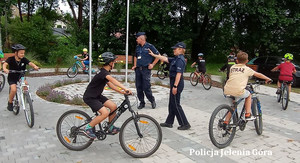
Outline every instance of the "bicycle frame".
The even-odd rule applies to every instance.
[[[115,112],[117,112],[115,117],[113,119],[108,125],[109,126],[103,126],[102,128],[102,124],[106,124],[105,122],[101,123],[98,124],[98,125],[100,129],[95,132],[95,134],[98,136],[96,137],[101,137],[103,132],[106,134],[107,134],[109,129],[117,120],[127,109],[131,112],[132,116],[135,120],[135,126],[137,130],[137,133],[141,139],[143,137],[137,124],[137,114],[131,107],[130,102],[128,98],[128,95],[124,95],[125,97],[124,101],[121,103],[115,111],[109,114],[109,116]],[[91,122],[89,121],[87,121],[87,122],[77,127],[76,128],[77,131],[82,127]],[[95,116],[91,117],[92,119],[97,116],[98,116],[98,112],[95,112]]]

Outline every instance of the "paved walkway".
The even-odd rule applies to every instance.
[[[289,108],[285,111],[283,111],[273,95],[275,91],[261,86],[260,91],[264,92],[259,96],[262,102],[264,129],[263,135],[259,136],[256,134],[253,123],[249,123],[244,131],[237,131],[235,138],[229,147],[221,150],[214,147],[209,138],[208,133],[208,124],[210,116],[213,110],[219,105],[228,101],[222,96],[222,90],[214,87],[207,91],[201,86],[192,87],[189,82],[185,80],[185,88],[183,92],[181,102],[183,107],[192,126],[191,130],[185,131],[181,131],[177,130],[178,125],[176,121],[173,128],[163,128],[163,141],[157,152],[148,158],[140,159],[136,159],[131,157],[124,152],[120,146],[118,136],[108,136],[106,140],[94,142],[90,147],[82,151],[72,151],[67,149],[58,141],[55,130],[56,123],[61,114],[70,109],[78,109],[83,110],[92,116],[92,113],[89,108],[59,104],[46,101],[38,97],[33,92],[35,115],[35,126],[31,129],[26,126],[25,118],[23,112],[16,116],[6,110],[6,105],[8,90],[7,85],[0,94],[0,100],[2,105],[0,107],[0,163],[21,162],[71,162],[75,163],[80,162],[146,162],[183,162],[226,162],[299,162],[300,158],[300,131],[299,127],[300,119],[299,115],[300,109],[300,102],[296,99],[289,103]],[[157,101],[157,109],[151,109],[151,104],[147,103],[146,108],[137,111],[140,113],[148,114],[155,118],[158,122],[164,122],[168,112],[168,88],[157,86],[152,89]],[[66,76],[53,76],[34,78],[27,78],[31,86],[31,91],[35,92],[37,88],[47,83],[53,83],[58,80],[68,79]],[[66,90],[78,94],[82,94],[84,86],[80,85],[74,85]],[[118,121],[116,125],[120,126],[130,115],[127,111]],[[122,96],[113,93],[108,90],[107,92],[118,102]],[[79,75],[78,78],[86,78],[88,75]],[[158,78],[152,78],[153,82],[160,81]],[[168,85],[168,80],[166,79],[161,82]]]

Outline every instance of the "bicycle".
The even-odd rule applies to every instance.
[[[161,62],[158,68],[157,74],[158,78],[162,80],[169,76],[168,63]]]
[[[278,94],[277,95],[277,102],[282,104],[282,109],[285,110],[287,109],[289,100],[289,89],[288,82],[290,81],[282,81],[280,89],[280,93]]]
[[[212,81],[210,76],[208,74],[204,74],[201,72],[197,73],[199,72],[195,72],[197,71],[197,64],[196,66],[196,70],[190,74],[190,82],[192,86],[195,86],[199,83],[197,82],[201,83],[202,83],[202,84],[204,88],[204,89],[208,90],[210,89],[212,85]]]
[[[217,107],[213,112],[210,119],[209,124],[209,136],[212,143],[217,147],[221,149],[229,146],[233,139],[235,135],[237,127],[242,131],[244,130],[248,121],[244,119],[245,113],[245,104],[243,107],[239,116],[237,107],[245,98],[240,98],[235,102],[236,98],[232,96],[227,96],[225,97],[233,99],[232,106],[226,105],[228,104],[223,104]],[[247,88],[250,92],[252,96],[252,102],[251,107],[252,115],[255,117],[254,124],[257,135],[261,135],[263,131],[262,112],[261,105],[260,101],[258,97],[258,93],[254,89],[265,82],[263,81],[257,81],[254,83],[248,83]],[[224,123],[226,116],[231,116],[228,124]]]
[[[33,101],[31,97],[31,95],[29,91],[29,85],[25,83],[25,73],[34,70],[23,70],[19,71],[13,70],[9,70],[9,73],[20,73],[21,78],[17,84],[17,92],[14,98],[13,103],[13,111],[14,115],[18,115],[19,113],[20,107],[24,110],[26,121],[28,126],[31,128],[34,126],[34,118]],[[9,91],[10,93],[10,88]]]
[[[0,93],[2,91],[5,85],[5,78],[4,74],[0,73]]]
[[[84,73],[88,73],[89,69],[89,65],[85,65],[86,69],[84,70],[83,70],[83,66],[82,66],[80,58],[76,56],[74,56],[74,58],[76,61],[70,68],[69,67],[67,71],[67,75],[69,78],[73,78],[76,77],[79,71],[79,69],[80,67],[83,71]]]
[[[116,111],[117,112],[111,123],[105,122],[99,124],[97,130],[95,125],[93,129],[96,136],[98,140],[103,140],[109,135],[114,135],[107,131],[125,111],[128,110],[131,112],[132,116],[125,121],[121,127],[119,135],[119,139],[122,149],[128,154],[133,157],[138,158],[144,158],[149,156],[156,152],[160,145],[162,140],[162,132],[160,127],[157,121],[153,118],[147,115],[141,114],[136,113],[132,108],[129,100],[128,95],[124,95],[125,99],[118,107]],[[71,150],[79,151],[84,149],[90,146],[94,140],[87,137],[83,132],[85,127],[92,119],[98,115],[97,111],[92,118],[86,113],[79,110],[71,110],[64,113],[58,120],[56,130],[59,141],[67,148]]]

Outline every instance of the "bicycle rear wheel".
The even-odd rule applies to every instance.
[[[209,75],[205,74],[204,74],[202,82],[203,87],[207,90],[209,90],[210,89],[212,85],[212,81]]]
[[[78,110],[70,110],[61,115],[61,116],[58,120],[57,124],[56,129],[57,136],[60,142],[67,148],[71,150],[79,151],[84,149],[90,146],[92,143],[94,139],[91,139],[86,136],[81,132],[87,126],[85,125],[80,128],[77,128],[80,126],[90,121],[92,121],[91,120],[90,116],[86,113],[82,111]]]
[[[75,63],[72,67],[68,68],[67,72],[67,76],[70,78],[74,78],[78,73],[78,68],[76,64]]]
[[[285,85],[283,86],[282,95],[282,109],[285,110],[287,109],[289,100],[289,89],[287,85]]]
[[[27,124],[31,129],[34,125],[34,114],[32,100],[29,94],[29,92],[26,92],[23,94],[24,98],[24,105],[25,109],[24,111]]]
[[[209,136],[212,143],[217,147],[221,149],[227,147],[232,141],[235,135],[236,130],[236,126],[237,118],[233,113],[234,113],[232,109],[229,105],[224,104],[219,106],[213,111],[213,112],[210,119],[209,126]],[[224,123],[226,117],[228,113],[231,113],[231,117],[229,122],[227,125],[225,124]]]
[[[13,113],[16,115],[20,114],[19,113],[20,107],[18,97],[18,92],[15,96],[15,98],[13,102]],[[9,90],[10,92],[10,89]]]
[[[262,134],[263,130],[262,114],[263,113],[259,112],[258,107],[258,99],[254,98],[251,105],[252,113],[252,115],[256,117],[255,121],[254,119],[254,124],[256,131],[257,134],[260,135]]]
[[[119,138],[121,146],[126,153],[133,157],[138,158],[144,158],[149,156],[156,152],[160,145],[162,140],[162,132],[160,127],[157,121],[153,118],[147,115],[139,114],[137,116],[137,122],[135,123],[136,120],[132,117],[128,118],[124,123],[121,128],[119,136]],[[138,127],[142,136],[141,138],[138,134],[136,127]]]
[[[5,76],[2,74],[0,74],[0,93],[2,91],[5,85]]]
[[[159,66],[157,73],[158,78],[163,80],[166,76],[165,75],[164,70],[163,72],[163,67],[161,66]]]
[[[279,103],[281,100],[282,91],[281,90],[279,94],[277,94],[277,102]]]
[[[198,75],[196,73],[192,72],[190,75],[190,82],[192,86],[196,86],[198,83]]]

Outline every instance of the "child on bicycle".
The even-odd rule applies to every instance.
[[[205,60],[203,58],[204,54],[203,56],[203,53],[199,53],[198,56],[198,60],[194,62],[191,66],[192,67],[194,67],[196,63],[198,66],[198,67],[195,71],[195,72],[197,75],[198,76],[201,74],[199,73],[205,74],[206,72]]]
[[[81,59],[80,60],[83,67],[84,72],[86,70],[86,66],[84,66],[89,64],[89,54],[87,53],[88,51],[86,47],[85,49],[84,47],[83,52],[82,54],[75,55],[79,57],[84,57]]]
[[[245,65],[248,61],[248,55],[246,52],[240,51],[237,55],[237,61],[236,59],[237,64],[233,65],[230,69],[230,73],[229,78],[225,85],[224,89],[224,93],[225,95],[229,95],[240,98],[245,98],[245,111],[246,109],[245,118],[247,120],[252,120],[256,118],[252,116],[251,115],[251,94],[246,88],[248,81],[248,80],[250,76],[254,76],[258,78],[266,80],[266,83],[271,81],[271,79],[264,75],[255,71]],[[225,120],[225,124],[229,122],[230,118],[230,115],[228,115]]]
[[[124,94],[129,94],[133,93],[110,75],[110,71],[114,68],[114,61],[117,57],[113,53],[109,52],[106,52],[98,56],[99,61],[104,64],[99,73],[94,76],[94,77],[88,86],[83,96],[84,102],[91,108],[93,112],[99,112],[100,114],[89,123],[86,127],[84,134],[90,138],[95,139],[96,137],[93,131],[93,127],[101,122],[109,116],[109,123],[115,117],[116,113],[117,105],[106,97],[102,95],[103,90],[106,84],[111,88],[117,92]],[[112,126],[108,131],[114,134],[118,133],[120,129],[118,127]],[[106,109],[109,108],[110,112]],[[118,89],[119,86],[122,89]]]
[[[296,72],[295,66],[291,62],[293,59],[293,54],[289,53],[286,53],[284,57],[284,62],[277,66],[271,70],[273,72],[279,70],[280,70],[279,79],[277,83],[278,90],[277,88],[276,94],[280,94],[281,84],[283,81],[288,81],[287,83],[289,88],[289,92],[291,92],[291,87],[293,80],[293,73],[297,73]]]
[[[3,65],[3,71],[8,74],[8,82],[10,87],[10,91],[8,100],[8,104],[7,109],[10,111],[14,110],[13,109],[13,99],[16,94],[17,90],[17,82],[20,80],[21,76],[19,73],[9,73],[9,71],[10,70],[14,70],[18,71],[25,70],[27,64],[34,68],[36,70],[38,70],[40,68],[28,60],[25,56],[25,49],[27,48],[20,44],[17,44],[12,46],[12,49],[15,54],[15,56],[7,58]],[[26,80],[25,79],[25,83],[28,84]],[[8,71],[7,66],[9,66],[9,69]]]

